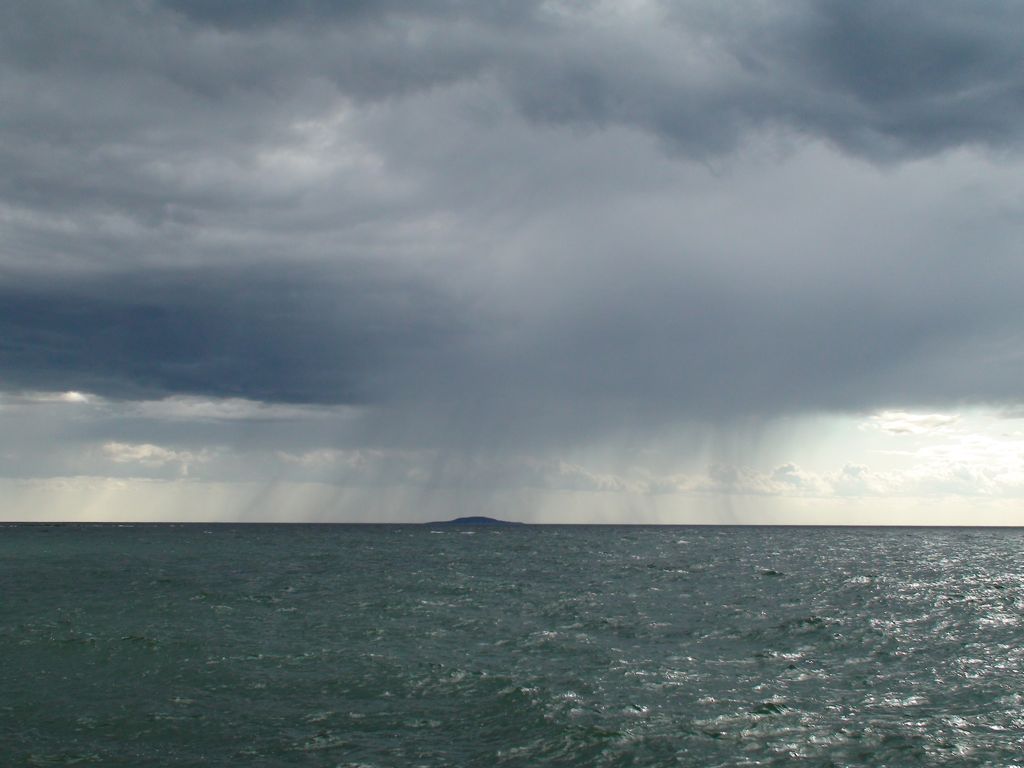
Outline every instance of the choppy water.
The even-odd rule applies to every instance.
[[[0,526],[0,765],[467,766],[1011,765],[1024,763],[1024,582],[1020,530],[540,527],[455,529],[404,526]]]

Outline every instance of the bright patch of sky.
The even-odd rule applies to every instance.
[[[351,408],[276,406],[238,399],[179,398],[114,405],[95,395],[68,393],[29,393],[0,400],[6,419],[48,423],[61,448],[52,452],[49,441],[37,444],[38,455],[6,434],[0,453],[8,470],[0,484],[7,499],[2,520],[130,519],[142,505],[157,519],[180,519],[174,509],[211,509],[201,498],[218,500],[209,519],[360,521],[371,504],[382,521],[410,522],[434,519],[452,509],[489,512],[542,522],[746,522],[852,524],[1022,523],[1013,506],[1024,497],[1024,413],[976,407],[955,412],[888,410],[845,416],[795,417],[717,437],[706,431],[699,450],[680,449],[699,429],[651,442],[625,459],[618,444],[562,455],[501,454],[490,456],[405,447],[309,444],[301,435],[343,443],[360,416]],[[165,428],[168,423],[185,425],[184,438],[163,446],[140,438]],[[261,421],[276,437],[283,425],[301,436],[286,450],[258,434]],[[215,442],[199,443],[192,429],[205,424]],[[306,430],[327,423],[331,429],[319,434]],[[207,513],[192,512],[187,519],[208,519]]]

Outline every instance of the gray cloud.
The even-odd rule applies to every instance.
[[[806,2],[733,11],[703,3],[649,4],[632,11],[564,3],[203,3],[183,1],[118,5],[13,3],[0,10],[0,384],[9,391],[78,389],[124,399],[193,395],[365,407],[375,415],[360,434],[385,443],[439,441],[479,448],[499,433],[509,446],[580,442],[679,423],[959,400],[1017,402],[1023,365],[1016,286],[1024,276],[1017,251],[1021,222],[1018,148],[1024,123],[1024,65],[1014,33],[1024,20],[1019,4],[905,4]]]
[[[459,342],[459,320],[432,290],[402,277],[360,274],[351,263],[343,276],[304,268],[193,269],[186,272],[165,270],[7,286],[0,294],[0,359],[7,388],[87,391],[122,398],[156,398],[185,393],[291,402],[367,403],[392,395],[395,381],[410,377],[415,370],[429,370],[450,355],[449,346]]]
[[[808,131],[823,133],[849,150],[886,156],[925,154],[964,144],[1020,146],[1019,114],[1024,101],[1024,72],[1019,47],[1011,30],[1020,22],[1022,10],[1016,3],[995,3],[984,8],[955,3],[893,5],[881,2],[850,4],[832,1],[802,4],[781,23],[757,30],[769,43],[746,36],[748,68],[767,73],[789,85],[789,114]],[[802,84],[804,93],[792,86]]]

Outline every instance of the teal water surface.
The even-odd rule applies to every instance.
[[[14,525],[0,527],[0,766],[469,766],[1014,765],[1024,763],[1024,581],[1020,530],[657,527],[203,526]]]

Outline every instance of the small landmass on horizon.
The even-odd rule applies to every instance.
[[[507,521],[484,516],[468,516],[466,517],[461,517],[446,521],[439,521],[427,523],[429,525],[522,525],[523,523],[512,521]]]

